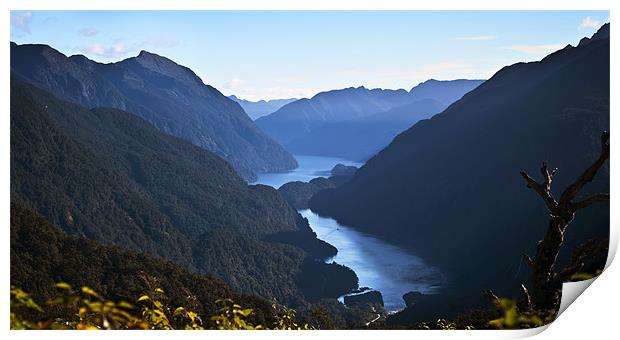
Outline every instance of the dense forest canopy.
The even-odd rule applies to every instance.
[[[213,274],[223,279],[234,289],[295,305],[304,303],[304,295],[295,281],[306,258],[314,251],[324,252],[331,247],[318,241],[308,244],[316,236],[308,230],[307,222],[299,216],[273,188],[260,185],[248,186],[225,161],[212,153],[183,140],[164,134],[136,115],[113,109],[88,109],[54,98],[51,94],[13,79],[11,93],[11,200],[26,205],[69,234],[83,236],[105,244],[112,244],[171,260],[191,270]],[[289,231],[294,237],[287,243],[300,243],[309,253],[296,246],[268,241],[268,236]]]

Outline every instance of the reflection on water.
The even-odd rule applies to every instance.
[[[360,167],[362,163],[332,157],[310,156],[294,155],[300,167],[287,172],[271,173],[261,173],[257,174],[257,181],[251,184],[263,184],[271,186],[277,189],[283,184],[294,181],[298,181],[307,182],[317,177],[329,177],[331,169],[338,164],[350,165]]]
[[[359,279],[360,287],[369,287],[382,293],[386,311],[402,310],[406,306],[402,297],[406,292],[415,291],[430,294],[436,292],[441,279],[440,273],[427,265],[419,258],[406,252],[398,247],[391,245],[373,237],[339,224],[334,219],[321,217],[307,208],[298,212],[308,220],[310,225],[319,238],[335,246],[338,250],[338,254],[330,260],[346,266],[354,270]]]
[[[339,224],[333,219],[319,216],[308,209],[299,211],[301,215],[307,218],[310,226],[316,233],[319,238],[335,246],[338,250],[338,254],[327,262],[335,261],[354,270],[358,277],[360,287],[369,287],[382,293],[386,311],[396,311],[404,308],[405,304],[402,296],[406,293],[412,291],[418,291],[422,293],[435,293],[441,281],[441,273],[428,266],[419,258],[397,247],[371,236]],[[253,184],[264,184],[278,188],[285,183],[293,181],[300,181],[307,182],[316,177],[328,177],[331,169],[337,164],[360,166],[362,164],[337,158],[312,156],[297,156],[299,167],[293,171],[278,173],[264,173],[258,175],[258,180]]]

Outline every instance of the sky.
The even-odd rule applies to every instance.
[[[576,45],[581,38],[592,35],[603,24],[609,21],[609,11],[11,11],[11,40],[19,44],[32,43],[47,44],[67,55],[82,54],[96,61],[109,63],[135,56],[143,49],[158,54],[190,68],[207,84],[214,86],[227,96],[233,94],[249,100],[310,97],[321,91],[351,87],[409,89],[428,79],[487,79],[504,66],[519,62],[540,60],[546,55],[569,44]]]

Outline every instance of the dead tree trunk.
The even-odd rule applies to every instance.
[[[544,179],[542,183],[538,183],[524,171],[519,172],[527,182],[527,186],[537,192],[543,199],[549,211],[550,217],[547,231],[543,239],[539,241],[537,251],[534,258],[524,255],[526,260],[532,269],[531,288],[530,296],[532,308],[539,310],[556,310],[559,306],[559,293],[562,283],[578,272],[584,265],[578,263],[556,274],[554,267],[555,262],[564,240],[564,234],[569,224],[574,218],[577,211],[597,202],[609,201],[609,194],[597,194],[580,201],[574,201],[584,185],[592,181],[598,171],[609,157],[610,148],[609,143],[609,132],[604,132],[601,137],[601,152],[597,160],[588,168],[581,175],[576,181],[565,189],[557,202],[551,192],[551,184],[557,169],[549,170],[545,162],[540,169]]]

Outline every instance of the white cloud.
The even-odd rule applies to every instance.
[[[170,48],[180,45],[180,41],[166,39],[157,36],[138,42],[128,42],[123,39],[118,39],[110,44],[100,42],[76,46],[76,50],[90,57],[102,57],[108,59],[118,59],[137,52],[143,49],[156,48]],[[85,36],[93,36],[99,33],[96,29],[86,28],[79,31],[79,33]]]
[[[585,17],[587,18],[582,19],[581,23],[578,28],[580,29],[585,28],[597,29],[600,25],[600,22],[596,20],[595,20],[590,16]]]
[[[97,29],[93,28],[84,28],[80,30],[79,31],[78,33],[83,36],[89,37],[97,35],[99,32]]]
[[[19,11],[21,12],[11,12],[11,26],[12,26],[21,31],[30,34],[30,24],[32,20],[33,15],[31,11],[23,11],[25,12]]]
[[[482,35],[480,36],[469,36],[459,37],[455,38],[455,40],[464,41],[480,41],[493,40],[497,39],[497,37],[493,35]]]
[[[106,45],[99,43],[88,44],[78,47],[81,52],[86,54],[93,55],[106,58],[116,58],[123,57],[130,53],[138,51],[142,46],[139,44],[133,44],[129,45],[123,42],[116,42],[110,45]]]
[[[530,45],[517,45],[507,46],[503,47],[503,48],[523,53],[529,54],[542,55],[546,55],[556,51],[564,47],[567,44],[552,44]]]

